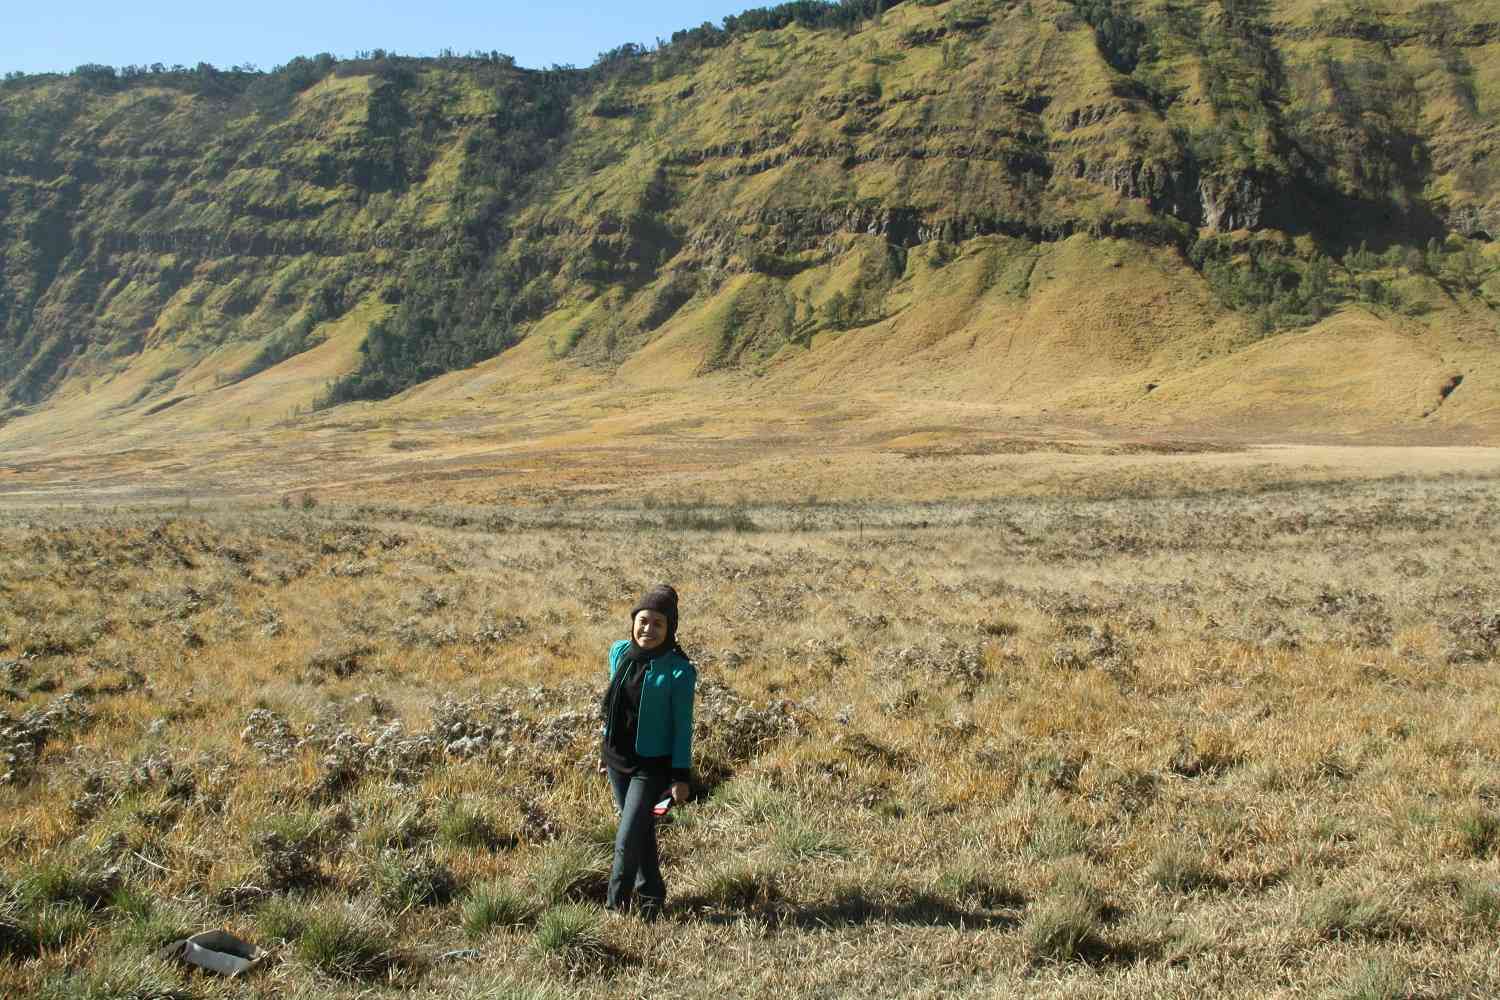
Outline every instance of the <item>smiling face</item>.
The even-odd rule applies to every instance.
[[[632,628],[632,638],[639,647],[646,650],[655,649],[666,641],[668,630],[668,619],[658,611],[642,610],[635,615]]]

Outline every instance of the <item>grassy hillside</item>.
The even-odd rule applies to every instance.
[[[103,426],[130,436],[219,421],[260,427],[313,407],[385,397],[541,338],[524,356],[579,385],[618,375],[626,386],[686,387],[707,374],[737,373],[781,392],[831,384],[878,389],[907,385],[1032,412],[1064,410],[1094,420],[1243,422],[1270,410],[1293,433],[1402,429],[1487,435],[1500,416],[1500,393],[1483,374],[1500,340],[1500,173],[1495,169],[1500,26],[1484,3],[1369,3],[912,0],[902,4],[788,5],[682,33],[653,52],[626,45],[587,70],[520,71],[505,58],[301,60],[275,73],[81,70],[69,76],[12,79],[0,88],[0,384],[9,405],[0,437],[20,446]]]

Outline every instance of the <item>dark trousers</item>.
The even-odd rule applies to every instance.
[[[665,797],[670,784],[668,776],[638,771],[633,774],[624,774],[611,767],[608,774],[620,818],[615,842],[613,863],[608,888],[607,905],[612,909],[622,910],[628,908],[633,894],[638,897],[637,906],[643,913],[658,911],[665,901],[666,890],[660,869],[656,833],[656,818],[652,811],[655,803]]]

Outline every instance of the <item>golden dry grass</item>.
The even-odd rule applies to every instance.
[[[12,995],[346,996],[824,995],[1007,996],[1492,996],[1500,985],[1492,944],[1500,911],[1500,757],[1495,478],[1456,474],[1367,482],[1293,482],[1255,492],[1167,496],[1192,484],[1160,469],[1115,495],[906,502],[683,504],[571,500],[531,507],[396,504],[61,510],[13,508],[0,531],[0,643],[9,780],[0,790],[0,990]],[[672,902],[667,920],[648,926],[591,912],[612,817],[593,764],[602,653],[637,592],[667,578],[684,594],[683,642],[699,663],[698,798],[662,835]],[[146,961],[152,943],[182,930],[221,925],[279,949],[272,968],[244,985],[196,979]],[[466,908],[482,893],[511,916],[466,932]],[[953,459],[896,456],[910,467]]]

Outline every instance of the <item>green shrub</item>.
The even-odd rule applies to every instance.
[[[602,955],[605,949],[600,926],[600,912],[592,907],[575,904],[568,904],[549,910],[541,916],[537,926],[535,942],[537,950],[542,953],[560,955],[570,959],[576,959]]]
[[[92,926],[94,918],[89,910],[77,903],[45,904],[22,914],[20,942],[29,944],[33,951],[44,951],[59,948],[87,934]]]
[[[12,891],[0,895],[0,958],[9,957],[17,959],[31,958],[43,951],[58,948],[86,934],[91,927],[94,917],[88,909],[77,903],[39,903],[27,900]]]
[[[1064,961],[1084,959],[1107,948],[1102,938],[1104,901],[1101,893],[1078,874],[1061,877],[1049,896],[1032,910],[1023,926],[1022,935],[1027,954],[1035,960]]]
[[[1395,910],[1389,903],[1375,896],[1348,889],[1331,888],[1319,892],[1303,910],[1302,923],[1316,932],[1322,938],[1339,939],[1361,937],[1380,938],[1392,936],[1400,929]]]
[[[256,927],[267,942],[288,941],[294,942],[300,938],[310,922],[311,912],[309,906],[297,900],[285,897],[273,897],[260,907],[256,915]]]
[[[373,864],[373,885],[375,894],[383,907],[395,911],[403,911],[419,906],[442,905],[450,901],[457,892],[457,880],[447,866],[429,856],[413,857],[392,851],[382,854]]]
[[[584,825],[581,831],[580,836],[583,841],[606,853],[612,853],[618,830],[617,819],[601,817]]]
[[[1084,853],[1087,848],[1087,830],[1071,816],[1055,812],[1044,812],[1034,826],[1028,838],[1027,851],[1036,858],[1053,859]]]
[[[843,860],[850,855],[849,848],[821,831],[797,824],[793,824],[778,831],[775,840],[776,849],[779,855],[790,862]]]
[[[150,915],[154,908],[153,900],[149,895],[130,885],[122,885],[111,896],[107,908],[112,915],[129,919],[139,919]]]
[[[543,904],[551,906],[571,900],[590,898],[603,899],[609,868],[608,854],[597,845],[573,841],[565,841],[557,844],[540,860],[531,874],[531,882]]]
[[[261,840],[275,836],[290,845],[306,845],[314,848],[323,846],[326,836],[324,820],[316,811],[304,809],[275,813],[256,822],[253,831],[254,839]]]
[[[102,959],[94,968],[85,971],[75,970],[58,974],[44,980],[34,995],[35,1000],[193,1000],[198,994],[179,983],[172,971],[153,961],[120,956]]]
[[[506,843],[510,839],[502,836],[492,818],[483,808],[465,803],[454,803],[445,809],[439,817],[437,828],[438,837],[441,842],[451,847],[484,849],[492,850]]]
[[[1021,905],[1025,901],[1021,895],[996,883],[981,869],[968,864],[955,869],[946,871],[937,880],[936,887],[939,893],[963,906],[975,904],[987,909]]]
[[[102,908],[110,902],[120,885],[120,872],[113,868],[97,868],[64,858],[42,862],[20,880],[20,892],[23,898],[37,904],[76,904],[91,910]]]
[[[1335,989],[1331,995],[1339,1000],[1400,1000],[1410,995],[1406,985],[1407,976],[1403,969],[1388,958],[1378,957],[1359,962]]]
[[[1165,891],[1175,893],[1190,893],[1200,890],[1222,887],[1223,881],[1201,857],[1174,845],[1170,845],[1161,850],[1152,861],[1148,874],[1150,881]]]
[[[317,909],[311,912],[297,940],[296,954],[304,962],[328,974],[345,978],[363,978],[380,974],[393,965],[392,942],[384,925],[362,912],[348,907]]]
[[[1147,39],[1146,26],[1131,14],[1120,0],[1073,0],[1074,6],[1081,17],[1093,28],[1096,47],[1103,58],[1120,73],[1129,74],[1135,70]]]
[[[117,942],[135,950],[151,951],[193,932],[193,922],[185,917],[179,909],[172,905],[162,906],[152,897],[129,886],[124,886],[117,890],[108,906],[108,913],[122,920],[122,927],[113,935]]]
[[[715,801],[734,811],[739,822],[751,826],[782,823],[791,816],[791,806],[787,796],[773,788],[765,779],[753,776],[743,776],[732,779],[723,786],[715,797]]]
[[[521,926],[532,918],[534,907],[528,900],[511,886],[498,882],[482,886],[473,891],[462,907],[461,923],[466,933],[472,938],[481,937],[496,928]]]
[[[1500,883],[1492,880],[1473,880],[1464,882],[1459,886],[1458,893],[1461,907],[1467,916],[1486,922],[1500,929]]]
[[[359,841],[365,847],[379,850],[388,848],[405,849],[416,847],[435,835],[436,831],[422,803],[381,797],[370,802],[362,807],[359,825]]]
[[[1317,253],[1305,260],[1269,247],[1259,247],[1246,254],[1235,254],[1229,242],[1220,237],[1205,237],[1194,243],[1188,257],[1201,272],[1216,296],[1226,307],[1251,314],[1259,332],[1263,334],[1311,325],[1330,313],[1348,297],[1344,287],[1336,280],[1330,260]]]
[[[1464,848],[1471,857],[1484,858],[1494,853],[1500,842],[1500,814],[1476,806],[1460,816],[1457,824]]]

